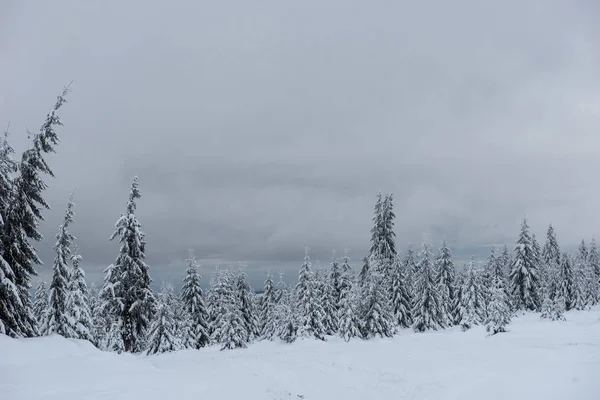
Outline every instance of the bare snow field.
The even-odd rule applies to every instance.
[[[566,313],[567,322],[554,322],[540,319],[538,314],[531,313],[515,318],[509,326],[509,332],[487,337],[482,326],[463,333],[459,328],[421,333],[405,330],[392,339],[356,340],[346,343],[336,338],[329,338],[327,342],[300,340],[292,344],[261,342],[253,344],[247,349],[221,351],[215,347],[149,356],[111,353],[99,351],[87,342],[54,336],[28,339],[13,339],[0,334],[0,400],[18,400],[157,399],[242,399],[247,400],[294,399],[317,400],[391,399],[532,400],[600,400],[600,306],[590,311],[573,311]]]

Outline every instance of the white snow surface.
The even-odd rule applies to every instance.
[[[414,333],[407,329],[392,339],[355,340],[348,343],[334,337],[327,341],[303,340],[290,344],[275,342],[258,342],[246,349],[222,351],[215,347],[149,356],[111,353],[99,351],[86,341],[65,339],[58,336],[27,339],[13,339],[0,334],[0,399],[13,400],[132,399],[262,399],[349,400],[360,399],[459,399],[463,400],[524,399],[559,399],[600,400],[600,306],[591,311],[573,311],[565,314],[567,322],[540,320],[539,314],[531,313],[515,318],[509,326],[509,332],[487,337],[482,326],[463,333],[457,328],[434,332]]]

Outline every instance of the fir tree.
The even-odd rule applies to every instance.
[[[420,260],[417,265],[414,286],[414,303],[412,311],[413,321],[413,330],[416,332],[422,332],[428,330],[437,330],[445,327],[446,323],[446,317],[442,297],[439,292],[432,260],[433,256],[430,250],[430,244],[425,240],[420,253]]]
[[[403,267],[398,256],[397,255],[392,265],[390,282],[391,280],[391,311],[395,325],[400,328],[408,328],[413,324],[411,310],[412,307],[409,289],[406,284],[406,279]]]
[[[136,200],[141,197],[138,187],[137,176],[132,183],[125,213],[118,220],[110,240],[117,238],[121,245],[117,260],[105,270],[106,274],[103,287],[100,293],[103,302],[102,307],[116,324],[112,324],[111,329],[119,328],[122,338],[123,350],[127,352],[139,352],[144,350],[144,339],[154,311],[155,299],[150,287],[152,281],[149,274],[149,268],[145,261],[145,236],[135,215],[136,207]]]
[[[439,290],[441,296],[441,300],[443,308],[443,312],[447,321],[447,325],[453,325],[454,317],[452,314],[452,308],[455,298],[455,275],[454,266],[452,258],[452,254],[445,241],[443,241],[435,266],[436,266],[436,280]]]
[[[260,328],[252,298],[252,291],[247,280],[246,274],[242,266],[240,266],[236,283],[237,289],[238,303],[241,316],[243,320],[245,330],[247,334],[246,342],[249,342],[255,338],[260,336]]]
[[[600,303],[600,257],[597,248],[596,243],[594,237],[591,242],[589,247],[588,258],[588,265],[590,269],[590,275],[589,279],[590,291],[591,291],[590,296],[591,304],[594,305]]]
[[[539,280],[538,259],[534,249],[532,240],[526,218],[524,219],[521,226],[521,230],[514,252],[514,258],[510,278],[512,290],[512,294],[515,301],[515,305],[518,309],[537,310],[540,305],[538,293]]]
[[[330,289],[330,294],[332,298],[332,309],[336,317],[332,318],[335,321],[337,318],[338,306],[340,302],[341,290],[341,279],[342,273],[337,256],[334,249],[331,261],[330,266],[328,277],[328,282]]]
[[[508,249],[507,245],[504,245],[503,248],[502,252],[499,258],[499,262],[501,263],[504,269],[504,275],[508,278],[512,269],[512,258]],[[508,284],[506,289],[509,289],[510,284]]]
[[[361,260],[363,261],[363,265],[361,270],[359,274],[359,283],[360,287],[364,287],[365,283],[366,282],[370,272],[370,261],[368,256],[366,256]]]
[[[239,292],[237,286],[237,278],[227,271],[222,271],[217,276],[214,289],[215,301],[216,307],[214,311],[216,315],[213,332],[213,341],[221,344],[221,350],[247,347],[249,334],[246,328],[246,322],[241,312]]]
[[[278,303],[277,300],[277,293],[274,284],[273,277],[270,270],[264,283],[264,291],[262,297],[260,315],[261,322],[260,337],[265,339],[272,340],[277,334],[277,324],[276,308]]]
[[[589,300],[586,295],[586,286],[588,274],[588,251],[584,240],[582,240],[579,247],[577,256],[575,260],[574,279],[574,303],[573,308],[579,310],[583,310],[587,307]]]
[[[317,290],[314,277],[311,270],[311,262],[308,253],[308,248],[306,248],[304,262],[300,269],[298,281],[295,291],[296,297],[296,309],[298,313],[297,330],[298,336],[305,337],[313,337],[321,340],[325,340],[326,327],[322,324],[325,318],[325,313],[317,296]]]
[[[565,298],[561,289],[560,275],[559,273],[558,264],[556,264],[556,258],[552,262],[548,263],[546,290],[544,292],[544,298],[542,308],[541,318],[546,318],[554,321],[559,320],[565,320],[564,316],[565,306]],[[561,262],[564,262],[565,256]]]
[[[361,337],[360,326],[360,319],[359,311],[357,307],[358,301],[356,287],[354,283],[354,274],[349,263],[349,259],[347,251],[342,261],[342,270],[340,278],[340,300],[338,304],[338,335],[347,341],[354,337]]]
[[[394,332],[394,322],[390,310],[390,306],[386,291],[386,286],[381,272],[376,268],[371,268],[366,279],[361,295],[363,300],[362,307],[362,336],[367,339],[378,336],[383,337],[391,337]]]
[[[35,297],[33,305],[33,312],[39,327],[42,325],[45,319],[45,314],[48,309],[48,294],[47,283],[44,281],[40,281],[38,285],[35,293]]]
[[[291,304],[285,301],[279,301],[281,302],[277,305],[276,312],[278,316],[278,320],[281,321],[280,325],[280,329],[278,335],[280,339],[287,343],[292,343],[297,339],[298,335],[298,322],[297,315],[295,311],[291,306]]]
[[[338,323],[337,318],[337,304],[336,295],[330,281],[327,276],[322,276],[319,269],[317,269],[314,277],[314,281],[316,285],[316,297],[320,303],[324,313],[323,318],[323,324],[327,335],[333,335],[337,330]]]
[[[493,276],[492,280],[491,295],[486,321],[486,331],[493,335],[500,332],[505,332],[505,327],[510,323],[511,317],[511,313],[508,304],[508,300],[504,285],[504,281],[498,276]]]
[[[13,337],[32,337],[38,333],[29,292],[31,285],[31,276],[36,276],[35,265],[43,264],[30,241],[39,241],[43,238],[38,230],[39,222],[43,221],[42,210],[50,208],[42,195],[47,186],[41,175],[54,176],[43,155],[55,152],[55,147],[60,140],[54,128],[63,124],[56,113],[66,101],[67,88],[65,88],[48,114],[38,133],[34,134],[32,146],[22,153],[21,162],[15,163],[12,159],[13,151],[5,139],[0,148],[0,238],[1,242],[0,253],[0,332]]]
[[[174,298],[171,287],[167,287],[163,286],[163,290],[158,299],[158,304],[155,317],[153,318],[149,329],[147,354],[152,354],[176,351],[183,348],[183,344],[177,336],[174,312],[172,305]]]
[[[181,300],[187,313],[191,320],[189,332],[193,337],[193,343],[192,347],[196,349],[207,346],[210,342],[208,323],[209,315],[204,300],[203,292],[201,286],[201,276],[198,272],[198,268],[194,252],[191,248],[187,261],[188,265],[182,287],[181,292]],[[186,344],[192,342],[191,340],[185,339]]]
[[[70,224],[74,221],[73,202],[73,196],[71,196],[67,206],[63,222],[59,227],[59,231],[56,237],[57,241],[54,248],[56,254],[53,267],[53,276],[49,292],[49,303],[42,329],[43,335],[49,335],[55,333],[68,338],[79,337],[73,330],[74,322],[67,306],[69,298],[70,286],[70,267],[68,263],[71,258],[72,253],[70,248],[75,238],[67,229]]]
[[[70,272],[69,285],[69,294],[67,304],[67,309],[70,316],[71,324],[71,330],[74,338],[87,340],[93,343],[95,342],[94,333],[94,325],[90,309],[88,288],[85,279],[85,274],[81,266],[82,257],[76,251],[71,257],[73,267]]]
[[[103,315],[101,311],[101,305],[98,296],[98,289],[95,283],[91,282],[88,289],[89,308],[92,319],[92,336],[94,339],[94,344],[99,348],[101,343],[103,343],[106,332],[104,328],[107,325],[103,319]]]
[[[462,317],[461,325],[464,330],[470,329],[473,325],[480,325],[484,320],[484,305],[483,290],[481,286],[480,279],[475,269],[473,257],[472,256],[468,266],[467,278],[464,284],[462,291],[461,305],[463,310],[461,311]],[[500,307],[498,304],[494,306]]]
[[[556,269],[560,264],[560,250],[554,229],[552,225],[549,225],[546,236],[546,241],[543,248],[542,253],[541,259],[540,280],[542,281],[543,285],[547,285],[549,282],[548,276],[551,269]]]
[[[565,310],[568,311],[575,307],[575,281],[573,268],[573,264],[570,257],[567,253],[563,253],[559,270],[558,277],[559,289],[558,287],[559,296],[563,298],[565,302]]]

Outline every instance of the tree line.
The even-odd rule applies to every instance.
[[[42,156],[53,150],[59,139],[53,128],[61,123],[56,113],[65,101],[65,90],[48,116],[39,133],[34,135],[32,147],[24,152],[20,162],[14,162],[6,136],[0,147],[0,203],[2,244],[0,264],[0,332],[16,337],[56,334],[90,341],[105,351],[154,353],[217,345],[224,349],[243,348],[257,340],[280,340],[290,343],[299,338],[325,340],[334,335],[345,340],[392,336],[402,329],[412,329],[417,332],[460,326],[464,331],[475,325],[485,325],[489,334],[504,333],[513,316],[524,311],[540,312],[541,318],[563,320],[565,311],[586,309],[600,302],[600,259],[594,239],[588,246],[582,241],[576,254],[561,253],[553,227],[549,225],[544,246],[540,247],[524,218],[512,255],[506,246],[497,254],[494,248],[481,269],[472,258],[466,267],[455,267],[451,250],[444,241],[436,252],[426,238],[418,251],[409,247],[403,256],[397,250],[394,229],[393,195],[376,194],[369,253],[355,266],[346,253],[340,258],[334,252],[328,269],[313,268],[307,247],[295,286],[286,285],[281,273],[277,283],[269,271],[262,294],[256,294],[249,285],[245,269],[217,268],[207,291],[203,291],[194,251],[190,251],[180,293],[176,294],[169,283],[156,292],[151,289],[150,269],[145,261],[145,235],[135,213],[141,195],[137,177],[133,179],[124,212],[117,220],[111,239],[120,243],[119,252],[114,262],[106,268],[104,281],[100,289],[87,285],[74,237],[69,230],[75,219],[73,194],[68,202],[64,218],[57,232],[51,284],[40,282],[33,300],[29,297],[30,279],[40,261],[31,242],[42,239],[36,227],[42,219],[41,209],[48,207],[41,194],[46,187],[41,174],[53,175]]]

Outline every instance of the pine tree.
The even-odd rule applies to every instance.
[[[238,303],[245,330],[247,334],[246,342],[249,342],[255,338],[260,336],[260,331],[259,324],[252,299],[252,291],[247,280],[246,274],[242,266],[240,265],[236,283],[237,289]]]
[[[468,267],[467,278],[464,284],[462,291],[461,305],[463,310],[461,311],[462,317],[461,325],[464,330],[470,329],[473,325],[480,325],[484,320],[485,315],[484,312],[485,306],[484,302],[483,291],[479,277],[475,269],[473,256],[471,258]]]
[[[56,254],[53,267],[53,276],[49,292],[49,302],[45,320],[42,326],[42,331],[44,335],[49,335],[55,333],[67,338],[80,337],[72,330],[75,323],[72,319],[72,315],[67,306],[70,293],[70,267],[68,264],[72,255],[71,246],[75,238],[67,229],[70,224],[74,222],[73,201],[72,195],[67,206],[63,222],[59,227],[59,231],[56,237],[57,241],[54,247]]]
[[[71,257],[73,267],[70,272],[69,285],[69,294],[67,302],[67,309],[72,324],[71,329],[74,338],[87,340],[95,344],[94,331],[94,323],[90,311],[89,294],[85,278],[85,274],[81,266],[82,257],[76,251]]]
[[[187,343],[193,343],[192,347],[197,349],[207,346],[210,342],[208,323],[209,315],[204,299],[203,292],[201,286],[201,276],[198,272],[198,268],[194,252],[191,248],[187,260],[188,266],[181,290],[181,300],[191,320],[189,332],[193,337],[193,341],[187,339],[183,340]]]
[[[552,269],[556,269],[560,264],[560,250],[554,229],[552,225],[549,225],[546,236],[546,241],[542,250],[540,274],[540,279],[544,288],[549,284],[549,271]]]
[[[118,239],[121,246],[117,260],[105,270],[106,274],[103,287],[100,293],[103,302],[102,307],[116,324],[112,324],[111,329],[119,328],[122,338],[123,350],[127,352],[139,352],[143,350],[146,333],[154,311],[155,299],[150,287],[152,281],[149,274],[149,268],[145,261],[145,236],[135,215],[137,199],[142,198],[139,191],[137,176],[132,183],[125,214],[121,215],[115,226],[115,230],[109,240]]]
[[[148,343],[147,354],[152,354],[176,351],[182,349],[183,345],[177,335],[177,331],[173,306],[174,298],[172,288],[168,285],[163,285],[163,289],[161,293],[158,297],[157,308],[155,318],[152,319],[148,333]]]
[[[451,251],[448,247],[446,242],[444,240],[435,264],[436,270],[436,275],[435,279],[441,296],[441,300],[446,321],[446,325],[453,325],[454,317],[452,314],[452,308],[455,298],[455,274]]]
[[[539,282],[538,259],[534,249],[532,240],[526,218],[524,219],[521,226],[521,231],[515,248],[512,269],[510,273],[510,278],[513,296],[517,309],[536,310],[539,308],[540,304],[538,293]]]
[[[276,308],[276,313],[278,316],[278,321],[280,321],[280,328],[278,333],[278,337],[282,340],[287,343],[293,343],[297,339],[298,335],[298,323],[297,312],[292,308],[291,304],[286,301],[280,301]]]
[[[319,301],[324,313],[323,316],[323,324],[325,328],[325,333],[328,335],[333,335],[337,330],[338,323],[337,318],[337,302],[335,296],[334,289],[331,285],[328,276],[323,276],[318,268],[314,276],[314,280],[316,291],[316,299]]]
[[[31,285],[31,276],[37,275],[34,266],[43,264],[30,241],[39,241],[43,238],[38,230],[39,222],[43,221],[42,210],[50,208],[42,195],[47,186],[41,175],[48,175],[53,177],[53,173],[43,156],[54,151],[60,139],[54,129],[63,124],[56,113],[66,101],[67,87],[58,98],[54,106],[47,116],[38,133],[34,134],[32,146],[22,153],[21,162],[15,163],[12,159],[13,150],[8,144],[6,138],[0,147],[0,279],[0,332],[13,337],[32,337],[38,333],[29,292]]]
[[[422,332],[428,330],[435,330],[444,328],[446,324],[446,317],[444,313],[443,299],[439,292],[432,260],[433,256],[430,250],[430,245],[426,240],[422,246],[422,250],[419,255],[420,260],[416,267],[416,272],[414,286],[414,303],[412,311],[413,321],[413,330],[416,332]]]
[[[561,289],[561,286],[559,268],[555,258],[552,261],[548,263],[546,289],[544,292],[544,300],[542,306],[541,318],[550,319],[554,321],[559,320],[565,320],[564,316],[565,306],[565,298]],[[564,262],[566,257],[561,261]]]
[[[39,326],[41,326],[45,319],[45,314],[48,309],[48,294],[47,283],[44,281],[40,281],[38,285],[36,290],[35,297],[33,305],[33,312],[36,320]]]
[[[300,268],[298,282],[295,289],[296,301],[296,309],[298,314],[297,329],[298,336],[303,337],[313,337],[321,340],[325,340],[326,327],[322,324],[325,318],[325,313],[317,297],[317,290],[314,277],[311,270],[311,262],[308,253],[308,248],[306,248],[304,262]]]
[[[360,287],[364,287],[370,272],[370,261],[368,256],[366,256],[361,260],[363,261],[363,265],[361,270],[359,274],[359,285]]]
[[[362,336],[367,339],[378,336],[383,337],[391,337],[394,332],[394,322],[393,317],[390,311],[390,306],[387,294],[387,289],[382,274],[378,268],[370,268],[361,294],[362,300]],[[371,259],[371,264],[375,261]]]
[[[575,260],[574,279],[574,308],[578,310],[583,310],[587,307],[589,300],[586,295],[586,287],[588,272],[588,251],[584,240],[582,240],[578,249],[578,253]]]
[[[451,311],[450,313],[453,320],[451,321],[452,325],[459,325],[462,321],[464,317],[464,310],[462,306],[463,288],[467,279],[466,272],[466,268],[464,265],[462,269],[458,269],[455,278],[455,285],[456,289],[455,294],[455,298],[451,305]]]
[[[266,339],[271,340],[276,336],[277,330],[277,318],[275,310],[278,304],[277,297],[277,293],[274,284],[273,277],[270,270],[264,283],[264,290],[261,302],[260,318],[261,320],[260,337]]]
[[[503,250],[499,258],[499,261],[502,265],[504,269],[504,274],[507,279],[510,275],[510,273],[512,269],[512,258],[508,249],[507,245],[504,245]],[[510,289],[510,284],[511,283],[507,284],[507,290]]]
[[[500,276],[492,276],[491,296],[486,320],[486,331],[493,335],[500,332],[505,332],[505,327],[510,323],[511,317],[511,313],[508,304],[508,300],[504,285],[504,282]]]
[[[412,246],[409,246],[407,250],[406,254],[403,260],[403,265],[411,298],[414,300],[415,296],[415,283],[417,267],[417,264],[415,260],[414,249],[413,251]]]
[[[220,271],[217,276],[214,283],[215,307],[214,311],[216,316],[214,321],[213,338],[214,342],[221,344],[221,350],[239,348],[246,348],[248,343],[249,334],[246,328],[246,322],[242,314],[240,304],[240,298],[238,288],[238,279],[228,271]]]
[[[105,329],[104,329],[107,324],[104,320],[104,316],[101,311],[101,306],[98,295],[98,289],[95,283],[92,281],[88,288],[88,292],[89,306],[90,314],[92,318],[92,336],[94,339],[94,344],[99,348],[104,341],[106,333]]]
[[[390,279],[391,283],[391,312],[393,317],[394,325],[400,328],[409,328],[412,324],[412,316],[411,312],[412,306],[409,289],[406,284],[406,279],[402,263],[397,255],[390,271],[391,275]]]
[[[558,288],[559,296],[563,298],[565,302],[565,310],[568,311],[575,307],[575,280],[572,261],[570,255],[563,253],[558,275],[558,280],[560,287]]]
[[[360,326],[360,315],[357,307],[358,301],[356,287],[354,283],[354,274],[350,266],[347,250],[342,262],[342,269],[340,279],[340,299],[338,305],[338,335],[347,341],[355,337],[361,337]]]
[[[590,244],[588,255],[588,263],[590,270],[590,276],[589,278],[591,304],[594,305],[600,303],[600,256],[597,249],[596,243],[594,237]]]
[[[337,323],[338,306],[340,302],[341,292],[341,279],[342,273],[337,256],[334,249],[331,261],[330,266],[328,277],[328,282],[330,290],[331,299],[333,316],[332,319],[337,327]]]

